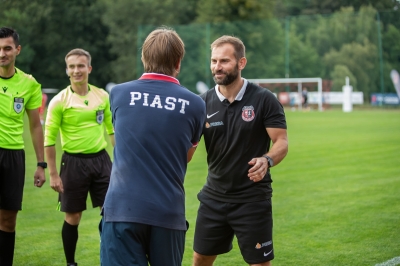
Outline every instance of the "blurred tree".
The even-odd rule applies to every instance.
[[[40,24],[34,30],[37,37],[34,43],[36,47],[35,63],[32,68],[39,73],[36,75],[51,84],[48,84],[61,89],[70,83],[65,74],[65,55],[71,50],[75,48],[81,48],[89,51],[92,57],[92,62],[93,70],[90,76],[90,83],[104,88],[104,87],[110,80],[112,76],[108,64],[113,58],[109,51],[110,47],[106,40],[108,33],[108,28],[104,26],[101,20],[101,15],[104,11],[96,4],[96,0],[71,0],[67,1],[49,0],[41,2],[49,8],[49,13],[41,17]]]
[[[333,83],[332,87],[332,91],[342,91],[342,87],[345,85],[346,81],[346,77],[349,77],[350,84],[353,88],[353,91],[357,91],[357,80],[350,70],[348,68],[346,65],[342,65],[338,64],[339,65],[335,65],[333,70],[330,75],[331,75],[332,83]]]
[[[380,11],[385,10],[396,10],[400,8],[400,3],[396,0],[285,0],[281,1],[278,1],[274,11],[274,15],[278,17],[291,16],[301,15],[320,14],[330,14],[336,12],[340,10],[344,7],[353,7],[355,11],[360,10],[362,6],[370,5],[375,9]]]
[[[198,16],[195,22],[223,22],[230,21],[249,20],[268,19],[273,17],[273,12],[275,4],[275,1],[271,0],[222,0],[218,1],[212,0],[203,0],[198,2],[198,4],[196,12]]]
[[[305,17],[301,17],[297,18],[292,18],[290,23],[289,48],[289,77],[293,78],[298,77],[320,77],[321,75],[322,62],[321,61],[317,51],[312,43],[306,38],[305,34],[306,32],[303,25]],[[309,22],[308,25],[309,29]]]
[[[266,21],[248,21],[241,30],[237,32],[237,36],[242,39],[246,47],[246,51],[247,65],[243,72],[243,76],[250,79],[269,78],[279,78],[284,77],[285,73],[284,72],[285,35],[284,30],[278,20],[270,20]]]
[[[16,29],[20,34],[23,50],[21,54],[18,58],[17,65],[23,70],[33,74],[43,87],[63,88],[70,83],[65,74],[65,64],[64,57],[71,49],[78,48],[82,48],[90,52],[93,58],[92,61],[93,71],[90,76],[90,82],[98,86],[103,87],[110,81],[111,73],[107,63],[114,58],[109,52],[109,46],[106,41],[108,30],[101,22],[100,15],[104,12],[96,4],[96,0],[71,0],[67,1],[49,0],[43,0],[39,2],[26,0],[20,0],[18,1],[3,1],[0,11],[0,15],[5,18],[5,22]]]
[[[384,67],[384,76],[385,92],[393,92],[394,88],[392,81],[389,74],[392,69],[394,69],[400,72],[400,29],[395,27],[390,23],[386,28],[385,32],[383,35],[382,45],[383,47],[383,56],[385,60]]]
[[[386,31],[383,36],[383,45],[384,55],[387,62],[391,67],[400,71],[400,29],[393,26],[393,25],[389,24]]]
[[[293,16],[297,16],[302,14],[302,10],[310,5],[310,0],[282,0],[276,2],[274,13],[274,16],[280,18],[278,17]]]
[[[342,8],[342,9],[329,17],[322,16],[318,16],[316,29],[310,29],[308,36],[309,41],[313,44],[320,55],[323,55],[331,49],[340,50],[343,44],[354,42],[363,43],[366,38],[371,42],[377,44],[377,28],[375,19],[376,11],[371,7],[364,7],[357,13],[354,12],[354,8],[350,7]]]
[[[346,66],[348,69],[354,76],[357,81],[357,89],[364,91],[364,95],[368,100],[369,93],[378,91],[376,86],[379,75],[377,47],[366,39],[363,44],[354,42],[349,44],[344,44],[339,51],[332,50],[324,56],[324,62],[328,70],[327,73],[333,73],[336,65]],[[331,77],[334,74],[330,74]]]
[[[246,47],[246,56],[248,63],[242,74],[247,78],[269,78],[281,76],[284,63],[284,32],[277,20],[267,20],[272,18],[275,1],[269,0],[223,0],[219,1],[209,0],[198,1],[196,12],[197,16],[196,23],[208,23],[210,30],[208,43],[205,50],[209,67],[211,54],[210,45],[214,40],[223,35],[232,35],[241,39],[244,43]],[[215,85],[210,74],[207,81],[211,86]],[[209,73],[212,70],[208,69]]]
[[[25,72],[32,74],[37,74],[32,72],[31,64],[32,66],[36,52],[33,42],[36,37],[33,29],[37,27],[42,16],[48,14],[48,8],[36,2],[27,0],[21,0],[19,1],[3,1],[0,8],[1,26],[6,26],[14,28],[18,33],[20,37],[20,41],[22,48],[21,54],[17,56],[16,66]]]
[[[149,32],[159,26],[164,25],[185,24],[190,22],[196,18],[195,9],[197,0],[189,0],[185,1],[175,0],[167,0],[163,1],[155,0],[116,0],[112,1],[104,0],[98,0],[104,11],[102,14],[102,21],[110,30],[108,36],[106,36],[107,40],[111,45],[111,52],[117,56],[115,60],[111,61],[108,65],[109,69],[112,74],[112,81],[118,83],[134,79],[138,77],[142,71],[142,65],[138,56],[142,43]],[[152,25],[147,31],[141,26]]]
[[[358,89],[362,88],[364,73],[370,81],[366,86],[370,88],[379,86],[380,80],[377,76],[381,69],[370,75],[369,63],[379,66],[379,57],[378,24],[381,30],[383,53],[384,78],[386,89],[390,89],[389,71],[393,68],[400,69],[400,46],[399,42],[400,20],[400,3],[395,0],[318,0],[223,0],[219,1],[207,0],[164,0],[72,0],[68,1],[50,0],[35,1],[25,0],[1,0],[0,13],[2,24],[16,28],[20,34],[23,50],[17,61],[17,66],[26,71],[31,73],[46,87],[61,88],[68,84],[64,70],[65,66],[64,57],[69,50],[78,47],[88,50],[93,55],[91,83],[103,87],[110,81],[118,83],[137,78],[143,71],[140,59],[140,48],[147,34],[158,26],[167,25],[174,27],[181,36],[186,45],[186,54],[182,63],[182,71],[179,77],[184,85],[195,91],[195,83],[200,80],[211,86],[213,82],[209,71],[210,43],[217,38],[224,34],[239,36],[246,44],[248,63],[243,75],[249,78],[275,78],[284,77],[289,66],[290,77],[320,76],[324,78],[330,78],[340,72],[335,65],[346,66],[358,81]],[[345,55],[358,60],[358,48],[370,51],[373,55],[363,59],[368,67],[361,71],[356,70],[350,63],[343,62]],[[274,15],[287,16],[285,20],[272,19]],[[328,13],[332,15],[303,15],[305,14]],[[375,9],[392,11],[377,13]],[[342,58],[336,60],[331,55],[336,55]],[[368,7],[362,5],[370,3]]]
[[[339,69],[334,70],[336,65],[346,66],[353,75],[357,81],[357,88],[364,91],[367,98],[369,92],[377,91],[379,87],[379,65],[378,34],[376,18],[376,10],[370,6],[360,8],[360,12],[355,12],[353,7],[342,8],[341,11],[334,14],[328,17],[318,16],[318,26],[309,30],[306,38],[315,48],[321,58],[323,58],[323,67],[320,75],[325,79],[329,79],[333,76],[337,76]]]

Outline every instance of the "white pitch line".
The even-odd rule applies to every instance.
[[[376,266],[393,266],[400,265],[400,257],[395,257],[385,262],[374,265]]]

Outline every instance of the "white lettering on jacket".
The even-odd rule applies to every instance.
[[[153,108],[164,109],[172,111],[176,109],[177,102],[178,104],[178,108],[180,107],[180,113],[185,114],[185,107],[191,103],[187,100],[179,98],[178,99],[174,97],[167,97],[165,98],[165,102],[163,103],[160,96],[158,95],[151,95],[147,93],[134,92],[130,92],[131,96],[131,98],[130,105],[143,104],[141,105]],[[143,95],[143,100],[142,98]],[[179,105],[180,102],[180,106]]]

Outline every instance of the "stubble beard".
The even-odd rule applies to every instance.
[[[11,65],[11,61],[6,59],[4,59],[0,61],[0,67],[7,67]]]
[[[213,78],[214,82],[218,85],[222,85],[225,86],[229,85],[234,82],[237,78],[239,74],[238,67],[238,65],[237,65],[234,70],[230,73],[222,71],[217,71],[216,73],[214,73],[213,74]],[[217,73],[218,74],[225,74],[225,77],[221,80],[217,79],[215,76],[215,75]]]

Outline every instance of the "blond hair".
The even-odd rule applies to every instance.
[[[91,66],[91,56],[89,52],[85,50],[80,48],[77,48],[72,50],[65,56],[65,60],[66,62],[68,57],[73,55],[80,56],[86,56],[88,60],[88,66]]]

